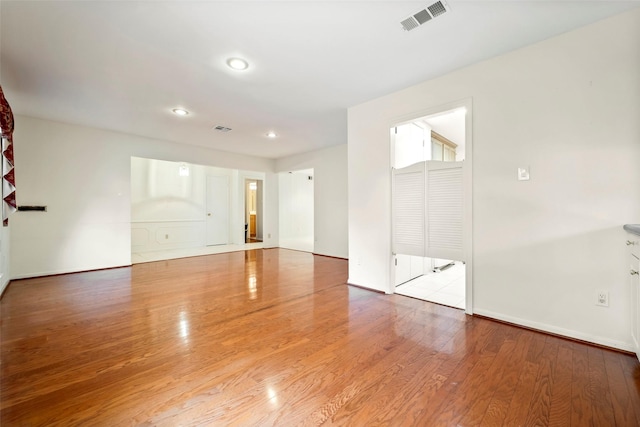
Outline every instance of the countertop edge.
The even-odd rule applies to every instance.
[[[625,224],[623,227],[626,231],[640,236],[640,224]]]

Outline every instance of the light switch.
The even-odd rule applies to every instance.
[[[519,167],[518,170],[518,180],[521,181],[525,181],[530,179],[529,167]]]

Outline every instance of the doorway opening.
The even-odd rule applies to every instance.
[[[255,243],[263,241],[263,215],[262,211],[263,199],[263,181],[256,179],[245,179],[245,183],[244,187],[245,191],[245,202],[244,207],[245,218],[244,235],[245,243]]]
[[[466,310],[471,314],[471,283],[470,242],[471,238],[470,193],[471,172],[470,145],[471,101],[446,107],[411,120],[400,123],[390,129],[391,145],[392,188],[394,204],[393,249],[391,264],[391,279],[395,293]],[[410,204],[420,210],[415,229],[399,223],[415,214],[404,210]],[[411,188],[400,182],[408,176],[406,172],[419,176]],[[416,250],[397,243],[403,241],[420,241]]]

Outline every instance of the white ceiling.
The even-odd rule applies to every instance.
[[[1,55],[0,82],[15,113],[262,157],[275,158],[347,142],[347,108],[366,101],[638,6],[638,1],[468,1],[448,0],[451,11],[412,31],[404,32],[399,22],[436,1],[163,1],[0,1]],[[225,66],[225,59],[236,55],[249,60],[250,69],[236,73]],[[173,115],[171,109],[180,106],[191,112],[186,118]],[[232,132],[220,133],[210,129],[217,124],[232,128]],[[264,135],[272,129],[280,136],[272,141]]]

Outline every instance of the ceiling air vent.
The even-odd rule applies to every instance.
[[[427,10],[423,10],[413,15],[413,18],[421,25],[433,18],[431,16]]]
[[[231,128],[226,127],[218,125],[219,126],[215,126],[213,129],[220,132],[228,132],[232,130]]]
[[[432,4],[426,8],[401,21],[401,25],[405,31],[410,31],[439,16],[445,13],[450,10],[448,4],[442,0]]]
[[[427,7],[428,10],[434,18],[439,16],[447,12],[447,8],[443,2],[439,1]]]
[[[401,22],[401,24],[406,32],[416,28],[420,25],[413,17],[410,17]]]

